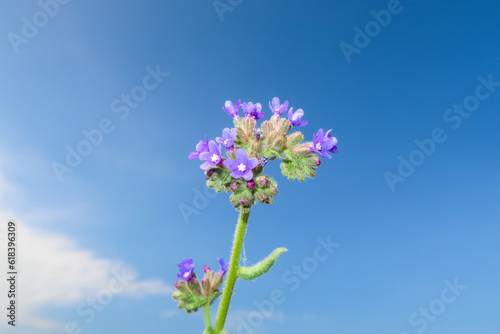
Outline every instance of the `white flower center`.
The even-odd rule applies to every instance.
[[[238,169],[240,172],[244,172],[246,170],[246,166],[242,163],[241,162],[239,166],[238,164]]]
[[[321,151],[322,148],[320,143],[317,143],[316,145],[316,149],[319,151]]]
[[[183,277],[188,278],[190,273],[189,271],[187,272],[183,275]]]
[[[219,158],[218,155],[214,154],[213,155],[211,158],[211,161],[214,162],[218,161]]]

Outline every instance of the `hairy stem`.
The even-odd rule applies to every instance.
[[[211,328],[211,324],[210,307],[210,302],[208,302],[204,305],[204,309],[205,327],[206,329]]]
[[[249,212],[240,212],[240,214],[234,237],[230,260],[230,265],[226,281],[218,311],[215,327],[215,334],[219,334],[224,326],[230,302],[237,276],[242,248],[246,232],[249,215]]]

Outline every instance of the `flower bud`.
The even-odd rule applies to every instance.
[[[175,288],[181,292],[184,293],[190,293],[192,292],[188,285],[189,284],[185,281],[175,281],[174,284]]]
[[[261,124],[262,130],[261,140],[263,137],[264,139],[267,138],[274,129],[274,127],[270,121],[265,121]]]
[[[278,131],[283,134],[286,135],[288,134],[292,127],[290,123],[290,121],[285,118],[279,118],[279,122],[277,124]]]
[[[252,180],[248,181],[247,181],[246,185],[248,189],[254,189],[255,187],[255,182]]]
[[[211,291],[211,285],[209,279],[205,277],[205,278],[202,279],[202,285],[204,293],[207,297],[210,295]]]
[[[286,143],[286,147],[289,148],[293,148],[303,140],[304,136],[300,131],[295,132],[287,137]]]
[[[256,181],[260,188],[261,187],[265,187],[269,185],[271,183],[270,178],[264,175],[260,175],[262,176],[257,177]]]
[[[198,281],[194,273],[193,274],[193,280],[186,283],[191,291],[197,294],[201,294],[201,289]]]
[[[276,196],[278,193],[278,189],[275,187],[270,187],[267,192],[269,194],[272,196]]]
[[[320,157],[314,154],[312,154],[312,155],[308,157],[303,160],[305,164],[309,166],[314,168],[318,167],[321,163]]]
[[[235,118],[234,121],[235,128],[237,129],[237,135],[241,135],[243,138],[247,138],[248,139],[243,142],[247,142],[248,140],[253,134],[256,124],[256,120],[252,117],[246,117],[242,118]]]
[[[247,206],[251,201],[251,197],[249,196],[243,195],[245,196],[241,196],[239,201],[241,205]]]
[[[214,279],[212,283],[212,289],[215,290],[219,288],[223,281],[223,276],[219,273],[221,272],[217,272],[215,275]]]
[[[230,188],[234,193],[240,186],[241,185],[237,182],[232,182],[230,186]]]
[[[266,144],[266,151],[272,149],[273,149],[279,152],[283,151],[285,148],[286,139],[286,135],[283,134],[276,131],[274,131],[270,133],[270,134],[266,139],[265,146]]]
[[[312,143],[305,143],[297,145],[291,149],[291,153],[295,156],[300,158],[312,156],[313,154],[310,150],[310,144]]]
[[[203,270],[205,274],[209,271],[211,270],[209,266],[204,266]]]
[[[262,144],[261,140],[255,138],[252,144],[252,150],[255,156],[261,156],[263,151]]]
[[[265,203],[267,201],[268,197],[265,192],[260,192],[257,197],[257,199],[260,201],[258,202]]]
[[[174,300],[178,300],[182,297],[183,293],[179,291],[174,291],[172,294],[172,296]]]
[[[246,134],[244,130],[240,127],[236,126],[237,133],[236,140],[234,141],[239,142],[246,143],[249,141],[249,137]]]

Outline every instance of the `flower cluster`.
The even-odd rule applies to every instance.
[[[215,299],[222,294],[219,289],[222,283],[224,275],[229,271],[229,263],[225,263],[222,258],[218,258],[220,269],[216,274],[207,266],[203,266],[204,276],[201,282],[201,287],[194,272],[194,266],[192,258],[182,260],[180,264],[176,265],[179,267],[179,273],[177,273],[179,280],[174,283],[174,285],[177,290],[172,295],[174,300],[178,300],[180,309],[185,309],[189,314],[208,303],[212,304]]]
[[[218,192],[224,191],[233,192],[230,200],[237,210],[244,212],[258,202],[272,204],[273,198],[277,193],[276,182],[261,173],[268,162],[277,158],[282,160],[280,166],[283,174],[291,180],[297,179],[302,182],[308,177],[313,177],[317,174],[315,170],[321,163],[320,158],[331,158],[330,153],[337,153],[337,139],[330,134],[330,130],[326,132],[321,128],[313,136],[313,141],[301,143],[304,137],[300,130],[289,134],[292,128],[308,125],[307,121],[302,120],[304,110],[289,108],[289,102],[280,103],[279,98],[275,97],[269,103],[269,107],[273,115],[270,119],[262,122],[259,129],[256,122],[264,116],[261,103],[243,102],[239,99],[235,105],[230,101],[226,101],[222,109],[233,118],[234,128],[225,128],[222,132],[222,137],[218,137],[214,140],[201,140],[196,146],[196,151],[189,154],[189,159],[199,159],[204,162],[199,167],[204,170],[207,177],[207,186],[214,189]],[[222,156],[222,146],[226,149],[227,158]],[[244,116],[240,118],[240,108],[244,111]]]

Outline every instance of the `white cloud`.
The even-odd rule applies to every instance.
[[[17,222],[19,239],[18,254],[19,281],[18,286],[20,291],[18,302],[21,308],[23,324],[33,328],[47,330],[60,330],[63,325],[52,320],[40,316],[45,307],[74,307],[76,311],[78,306],[86,302],[87,298],[96,298],[104,301],[102,305],[107,305],[108,297],[119,294],[135,297],[140,297],[148,295],[170,295],[174,289],[170,286],[166,285],[159,279],[145,280],[138,280],[136,274],[124,264],[120,262],[100,257],[88,250],[82,249],[71,239],[62,235],[48,234],[29,227],[21,222]],[[11,216],[5,212],[0,212],[0,220],[4,225],[2,229],[5,233],[5,223]],[[4,321],[0,325],[0,331],[4,334],[4,328],[9,328]],[[0,244],[1,250],[5,249],[5,234]],[[0,291],[6,291],[6,286],[1,286]]]
[[[88,249],[84,249],[73,239],[62,234],[48,233],[38,228],[33,228],[33,223],[55,218],[68,221],[80,210],[72,208],[50,210],[49,208],[39,212],[30,212],[16,213],[16,202],[25,200],[22,189],[8,181],[0,171],[0,224],[0,260],[6,259],[6,224],[9,219],[16,219],[19,240],[17,252],[18,265],[17,300],[19,321],[16,327],[8,326],[5,320],[0,322],[0,333],[27,333],[57,331],[64,331],[64,324],[46,317],[44,313],[47,308],[70,307],[77,312],[78,306],[85,305],[88,298],[99,298],[106,303],[115,295],[129,296],[135,298],[150,295],[170,295],[174,288],[157,279],[140,280],[132,269],[122,262],[102,257]],[[3,310],[6,301],[7,282],[3,277],[0,281],[0,304]],[[2,273],[6,267],[2,264]]]

